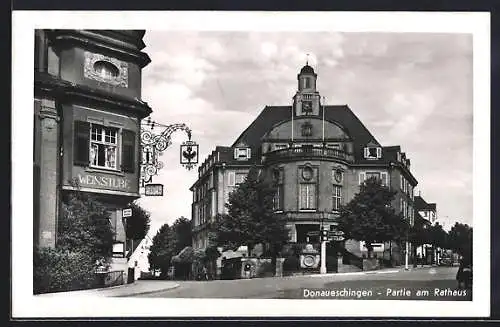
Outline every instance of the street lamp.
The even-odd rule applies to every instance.
[[[320,233],[321,241],[321,259],[320,264],[321,262],[320,269],[320,274],[325,274],[327,273],[326,262],[326,251],[327,235],[328,231],[324,229],[324,225],[323,224],[326,214],[325,212],[321,212],[321,229]]]

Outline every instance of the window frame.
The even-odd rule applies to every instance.
[[[299,186],[299,211],[316,211],[317,209],[317,183],[313,182],[314,183],[300,183]],[[306,193],[305,200],[306,208],[302,207],[303,199],[303,195],[302,188],[305,187],[306,189]],[[310,188],[311,188],[315,191],[314,192],[311,197],[310,193],[311,189]],[[311,198],[313,202],[314,200],[314,206],[311,205]]]
[[[89,129],[89,167],[95,169],[100,169],[116,171],[120,171],[121,162],[121,158],[119,149],[121,148],[121,139],[122,129],[117,127],[112,127],[97,123],[91,122],[87,122],[90,124]],[[92,160],[92,152],[93,144],[98,144],[98,146],[104,146],[106,151],[107,147],[111,146],[114,147],[115,153],[114,167],[102,166],[93,163],[92,161],[97,161],[100,159],[98,157],[99,151],[97,151],[95,159],[97,160]],[[105,140],[107,136],[106,133],[108,131],[114,131],[115,143],[107,142]],[[94,128],[101,128],[101,140],[93,140],[93,134]],[[105,164],[106,162],[106,153],[105,155]],[[94,134],[98,135],[97,133]]]
[[[244,172],[235,172],[235,176],[234,179],[235,183],[234,184],[235,186],[239,186],[240,184],[244,183],[246,178],[248,175],[248,173]],[[243,174],[243,178],[239,183],[238,180],[238,176],[242,176]]]
[[[342,204],[342,186],[335,184],[333,184],[332,199],[332,210],[333,212],[337,212],[339,211]]]

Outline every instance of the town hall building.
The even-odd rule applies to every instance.
[[[255,119],[230,146],[217,146],[199,168],[198,179],[192,186],[193,247],[200,249],[206,248],[208,244],[208,224],[217,214],[227,212],[226,204],[230,193],[244,181],[251,167],[257,167],[270,171],[278,185],[274,201],[275,213],[286,217],[290,243],[299,244],[315,243],[319,241],[309,232],[318,230],[322,227],[334,230],[338,219],[340,206],[349,202],[360,189],[360,185],[368,178],[376,177],[385,185],[397,192],[392,206],[412,224],[414,219],[413,194],[417,181],[411,171],[410,160],[399,145],[391,146],[382,145],[347,105],[325,105],[317,88],[317,75],[312,67],[306,64],[297,75],[297,89],[291,104],[280,106],[266,106]],[[389,242],[385,244],[375,244],[374,251],[381,258],[391,258],[399,265],[404,257],[396,244]],[[362,258],[367,251],[362,242],[346,239],[341,245],[349,254]]]

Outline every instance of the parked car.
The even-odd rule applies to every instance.
[[[442,257],[439,263],[440,266],[453,266],[453,261],[452,259],[448,257],[444,257],[443,259]]]

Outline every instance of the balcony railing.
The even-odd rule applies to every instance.
[[[281,149],[265,153],[264,156],[264,162],[268,163],[271,162],[292,160],[305,158],[309,159],[310,158],[327,159],[338,160],[346,162],[354,162],[354,156],[350,153],[341,150],[324,147],[291,147],[289,148]]]

